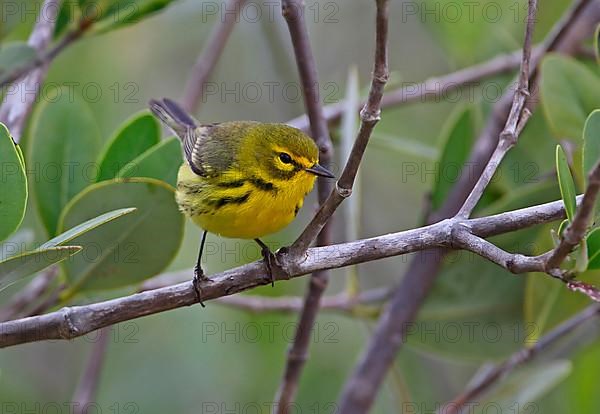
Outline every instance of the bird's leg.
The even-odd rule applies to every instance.
[[[195,291],[198,301],[202,307],[205,307],[202,298],[201,290],[198,284],[202,281],[208,280],[208,277],[206,277],[203,270],[201,266],[201,261],[203,250],[207,234],[206,229],[203,233],[200,246],[198,255],[197,262],[194,268],[194,275],[192,283]]]
[[[269,274],[271,278],[271,285],[274,286],[275,277],[274,270],[283,271],[277,259],[277,257],[269,248],[265,243],[257,238],[253,240],[261,247],[261,253]]]

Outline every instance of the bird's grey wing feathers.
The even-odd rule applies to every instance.
[[[175,102],[166,98],[162,100],[150,100],[150,110],[181,139],[185,157],[193,172],[203,177],[216,176],[229,169],[237,162],[237,158],[241,143],[247,136],[249,129],[257,125],[257,122],[246,121],[205,124],[200,125]]]

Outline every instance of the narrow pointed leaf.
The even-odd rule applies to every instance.
[[[43,244],[40,248],[47,248],[62,245],[85,233],[93,230],[102,225],[135,211],[135,208],[123,208],[102,214],[92,219],[86,221],[68,230]]]
[[[64,268],[69,289],[66,297],[82,291],[101,290],[127,286],[135,284],[159,273],[171,262],[178,250],[182,239],[184,220],[175,202],[173,189],[161,181],[143,178],[104,181],[90,186],[70,202],[64,211],[60,221],[59,229],[67,229],[106,212],[121,208],[135,207],[137,211],[71,239],[70,244],[82,245],[84,249],[81,254],[66,262]]]
[[[568,220],[572,222],[576,208],[576,194],[573,180],[565,154],[561,146],[557,144],[556,151],[556,168],[560,189]]]
[[[23,219],[25,212],[28,196],[26,176],[19,149],[14,143],[6,127],[0,123],[0,233],[0,241],[5,239],[18,229]]]
[[[600,228],[596,228],[589,233],[586,238],[586,241],[588,253],[588,269],[592,270],[596,269],[600,269]]]
[[[80,246],[56,246],[48,248],[38,249],[14,256],[0,262],[0,288],[3,288],[20,279],[38,272],[53,264],[57,263],[82,250]]]
[[[586,178],[589,173],[598,161],[600,161],[600,109],[593,111],[586,120],[583,132],[583,174]]]
[[[562,238],[564,232],[569,224],[570,223],[568,219],[564,219],[560,224],[558,230],[557,235],[558,233],[559,238]]]

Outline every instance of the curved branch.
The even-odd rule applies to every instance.
[[[310,124],[311,135],[319,147],[319,162],[323,167],[330,169],[333,149],[327,123],[324,117],[319,93],[316,63],[311,47],[304,16],[304,2],[300,0],[282,0],[282,14],[286,21],[292,42],[303,93],[305,107]],[[287,353],[287,360],[283,380],[275,396],[279,413],[285,414],[294,398],[298,385],[299,378],[306,360],[311,338],[311,334],[320,306],[322,296],[328,284],[329,273],[321,270],[312,275],[304,300],[293,342]],[[319,178],[317,187],[319,204],[323,205],[333,188],[331,181],[323,178]],[[315,233],[309,244],[317,237],[317,245],[330,245],[333,240],[332,236],[331,223]]]
[[[347,380],[341,395],[339,407],[345,414],[362,413],[366,412],[372,404],[376,394],[397,352],[402,345],[402,332],[416,316],[419,309],[433,285],[447,250],[437,249],[432,254],[418,253],[411,261],[406,275],[395,291],[388,305],[380,317],[375,329],[374,333],[349,379]],[[501,132],[509,115],[513,100],[513,93],[505,93],[501,100],[497,102],[485,127],[472,149],[468,165],[474,166],[474,174],[463,174],[453,188],[442,207],[429,218],[433,221],[443,220],[456,214],[473,188],[474,182],[482,173],[496,146]],[[591,0],[577,0],[575,6],[566,13],[564,18],[556,24],[550,36],[551,41],[544,42],[544,52],[555,49],[564,52],[574,52],[582,41],[594,28],[600,14],[600,2]],[[573,8],[584,11],[572,13]],[[585,293],[587,289],[578,289]]]
[[[488,237],[560,219],[565,217],[563,201],[554,202],[487,217],[461,221],[451,219],[424,227],[341,244],[312,248],[307,251],[304,260],[300,262],[287,262],[284,254],[279,253],[279,259],[291,277],[298,277],[319,270],[337,268],[437,247],[453,248],[453,228],[458,225],[467,228],[476,236]],[[197,296],[191,281],[88,305],[68,307],[46,314],[0,323],[0,347],[51,339],[72,339],[113,324],[198,303]],[[213,275],[212,279],[201,283],[203,298],[209,300],[272,283],[264,267],[264,262],[255,262]],[[175,272],[171,277],[191,277],[192,271]]]

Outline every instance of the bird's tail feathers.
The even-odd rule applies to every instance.
[[[196,127],[196,121],[189,115],[174,101],[167,98],[160,100],[155,100],[153,99],[149,101],[149,105],[152,112],[167,126],[181,138],[183,138],[188,130]]]

